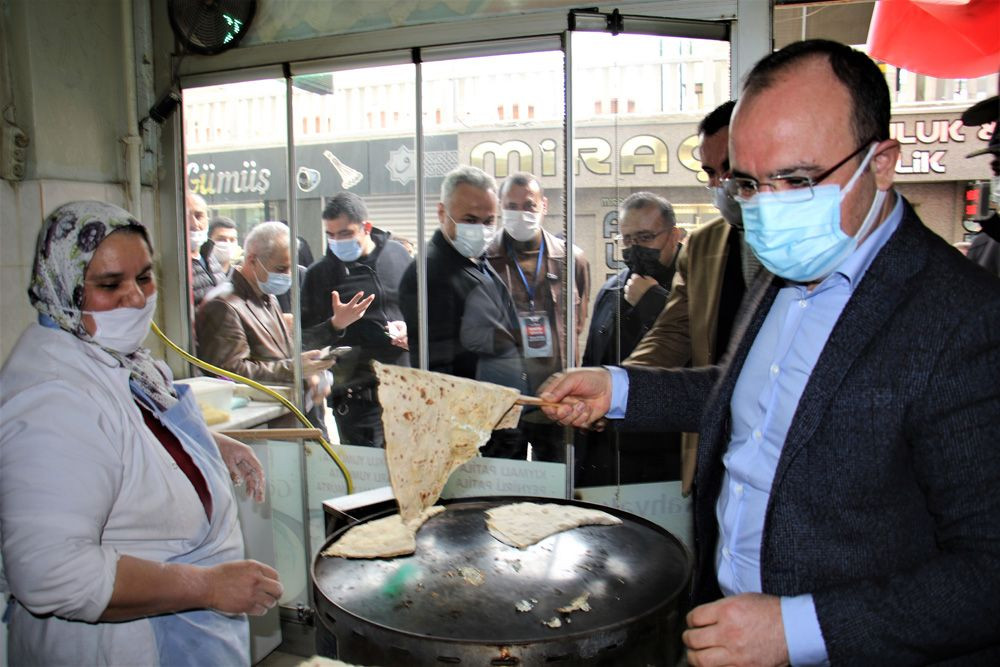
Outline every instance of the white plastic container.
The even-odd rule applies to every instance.
[[[233,382],[216,378],[202,377],[195,377],[186,379],[174,380],[178,384],[187,384],[194,393],[196,400],[200,406],[206,406],[227,414],[230,413],[235,385]]]

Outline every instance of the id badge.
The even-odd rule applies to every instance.
[[[551,357],[553,353],[552,348],[553,337],[549,320],[547,314],[530,312],[532,313],[519,313],[518,317],[524,346],[524,358]]]

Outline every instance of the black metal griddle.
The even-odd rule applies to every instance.
[[[430,519],[417,534],[416,553],[410,556],[370,560],[317,557],[312,568],[317,608],[322,623],[337,637],[342,659],[386,659],[387,644],[412,655],[428,643],[435,645],[425,658],[448,662],[448,656],[466,653],[478,644],[495,653],[498,647],[518,646],[534,654],[549,644],[558,655],[567,654],[567,643],[574,645],[573,657],[621,648],[633,634],[631,626],[672,614],[688,585],[691,569],[691,555],[677,538],[654,523],[621,510],[569,500],[515,497],[493,497],[443,501],[446,511]],[[523,550],[504,544],[490,535],[485,525],[485,510],[515,502],[557,503],[600,509],[624,520],[618,526],[586,526],[559,533]],[[346,645],[357,645],[360,637],[381,647],[375,654],[343,655]],[[586,591],[591,611],[556,612]],[[499,653],[512,661],[491,664],[519,664],[516,648]],[[324,547],[335,542],[346,528],[333,534]],[[393,510],[371,516],[370,521],[391,514]],[[545,624],[559,618],[560,628]],[[530,611],[518,611],[517,605],[530,606]]]

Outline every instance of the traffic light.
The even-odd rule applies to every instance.
[[[988,218],[992,213],[990,205],[990,181],[975,181],[967,183],[965,190],[964,205],[964,219],[969,220],[982,220]]]

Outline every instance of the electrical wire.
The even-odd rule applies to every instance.
[[[151,326],[154,333],[172,350],[187,361],[209,372],[223,376],[251,387],[272,396],[290,410],[295,417],[307,428],[312,428],[313,426],[297,407],[281,394],[253,380],[210,364],[188,353],[173,342],[161,331],[154,321]],[[348,496],[354,492],[353,480],[344,463],[327,440],[320,436],[318,439],[323,448],[336,464],[345,479]]]

